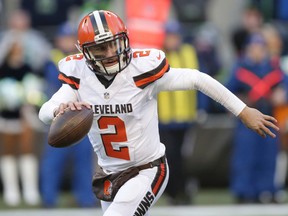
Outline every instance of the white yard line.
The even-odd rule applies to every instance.
[[[228,206],[195,206],[171,207],[156,207],[152,208],[150,216],[288,216],[288,205],[230,205]],[[21,216],[25,215],[30,216],[102,216],[102,213],[100,209],[46,209],[28,210],[24,209],[22,210],[12,210],[0,211],[0,216]]]

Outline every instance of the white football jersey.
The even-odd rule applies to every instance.
[[[92,71],[86,65],[85,60],[82,55],[70,56],[60,61],[59,66],[60,74],[59,79],[70,86],[77,91],[78,100],[87,102],[92,105],[94,113],[94,121],[88,136],[98,157],[98,161],[99,165],[109,172],[113,172],[126,169],[127,167],[141,165],[152,161],[164,155],[165,151],[164,145],[160,143],[158,132],[158,122],[156,92],[155,93],[153,82],[162,77],[165,72],[170,69],[163,52],[158,50],[134,50],[132,59],[129,67],[117,75],[111,85],[107,88],[104,87]]]
[[[64,83],[58,92],[41,108],[39,116],[42,120],[47,122],[53,118],[53,110],[61,104],[70,101],[85,101],[92,105],[94,113],[94,121],[88,136],[98,157],[98,164],[107,172],[116,172],[132,166],[142,165],[157,159],[165,154],[165,146],[160,142],[158,130],[157,95],[160,91],[167,90],[172,90],[199,89],[214,99],[222,104],[236,115],[238,115],[245,105],[222,85],[207,75],[196,70],[186,69],[170,69],[163,51],[155,49],[134,49],[132,53],[132,60],[128,67],[121,72],[117,74],[111,85],[106,89],[96,76],[87,66],[82,54],[66,57],[59,62],[59,79]]]

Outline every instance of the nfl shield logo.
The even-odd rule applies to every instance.
[[[105,99],[109,99],[110,97],[110,95],[107,91],[106,93],[105,91],[104,96]]]

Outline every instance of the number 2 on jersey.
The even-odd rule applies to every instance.
[[[151,51],[149,50],[144,50],[140,51],[137,51],[133,52],[133,58],[135,58],[149,56]]]
[[[83,59],[84,55],[83,57],[83,54],[75,54],[73,55],[67,56],[65,60],[68,61],[75,60],[79,60]]]
[[[103,134],[101,134],[102,141],[106,152],[107,156],[126,160],[130,160],[129,150],[127,146],[123,147],[119,147],[119,149],[117,149],[113,148],[112,142],[125,142],[127,141],[126,128],[124,122],[118,117],[114,117],[102,116],[98,121],[99,129],[107,129],[109,125],[110,126],[114,126],[115,128],[115,133]]]

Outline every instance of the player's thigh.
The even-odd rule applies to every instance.
[[[114,201],[112,203],[102,202],[102,208],[105,213],[104,216],[133,216],[135,212],[139,212],[139,215],[148,215],[147,213],[152,205],[153,206],[162,194],[167,184],[168,180],[169,173],[168,166],[163,164],[162,166],[152,168],[140,171],[139,175],[131,179],[122,186],[115,197]]]

